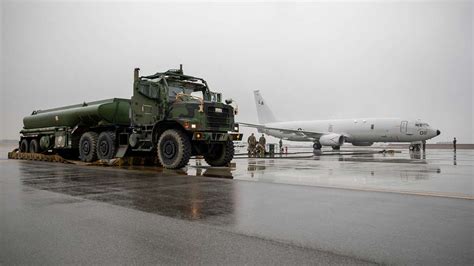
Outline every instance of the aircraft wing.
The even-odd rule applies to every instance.
[[[318,140],[319,138],[328,133],[318,132],[314,132],[301,130],[297,130],[281,128],[269,127],[262,125],[247,123],[239,122],[238,124],[243,126],[255,128],[263,130],[269,130],[278,131],[285,134],[292,134],[314,140]]]

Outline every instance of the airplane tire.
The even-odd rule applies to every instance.
[[[319,142],[317,142],[313,144],[313,149],[318,150],[319,150],[323,147],[322,146]]]

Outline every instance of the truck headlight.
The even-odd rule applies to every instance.
[[[239,130],[239,125],[238,124],[234,124],[234,126],[233,130],[236,132],[240,131]]]
[[[193,129],[197,128],[197,125],[195,124],[191,124],[191,128]]]

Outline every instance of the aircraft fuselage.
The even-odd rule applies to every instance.
[[[430,127],[428,124],[418,120],[409,120],[393,118],[366,118],[362,119],[349,119],[327,120],[300,121],[274,122],[265,124],[266,127],[316,132],[320,132],[342,134],[347,142],[358,144],[378,142],[415,142],[429,139],[439,135],[439,131]],[[280,131],[268,129],[258,129],[262,132],[275,137],[293,141],[315,141],[305,136],[291,133],[284,133]]]

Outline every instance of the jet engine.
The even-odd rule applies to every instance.
[[[328,134],[327,134],[320,137],[319,142],[322,146],[342,146],[344,143],[344,136],[340,134],[332,133]]]
[[[352,142],[352,145],[355,146],[369,146],[373,145],[373,142]]]

